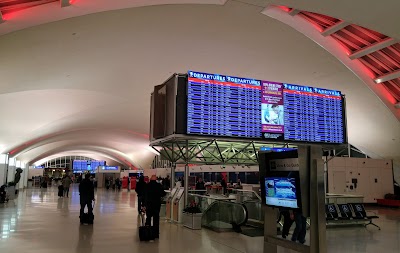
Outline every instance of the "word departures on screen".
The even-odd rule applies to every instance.
[[[346,142],[344,103],[344,96],[339,91],[275,82],[230,76],[188,71],[187,134],[244,138],[268,139],[278,141],[333,143],[339,144]]]

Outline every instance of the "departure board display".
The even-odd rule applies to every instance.
[[[93,161],[83,160],[74,160],[73,163],[73,172],[76,173],[90,172],[93,173],[95,172],[98,166],[105,166],[105,161],[99,161],[91,160]]]
[[[188,76],[188,96],[187,133],[191,134],[221,136],[249,138],[261,138],[261,126],[260,121],[261,105],[261,82],[258,80],[213,74],[202,73],[189,71]]]
[[[340,91],[268,81],[189,71],[188,76],[187,99],[187,134],[265,139],[279,141],[338,143],[345,143],[346,139],[343,97]]]

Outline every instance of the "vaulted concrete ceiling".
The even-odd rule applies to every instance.
[[[0,148],[28,162],[59,153],[75,150],[104,154],[127,165],[132,164],[137,167],[147,168],[154,155],[148,148],[149,108],[149,96],[153,86],[159,84],[174,72],[184,72],[189,69],[329,88],[342,90],[347,96],[349,142],[373,157],[386,157],[400,161],[400,124],[394,115],[374,92],[335,57],[299,32],[281,22],[262,14],[265,5],[273,1],[178,1],[138,1],[76,0],[71,7],[61,8],[57,5],[48,4],[5,15],[5,22],[0,25],[0,91]],[[351,4],[339,1],[332,16],[340,17],[346,13],[343,9]],[[369,27],[358,12],[354,10],[354,22]],[[213,5],[170,5],[156,6],[163,3],[207,3]],[[396,38],[397,21],[387,33]],[[301,1],[305,6],[294,6],[307,10],[306,1]],[[149,7],[124,9],[124,8],[154,5]],[[325,5],[314,1],[316,7]],[[364,15],[374,13],[365,9]],[[382,22],[390,23],[384,17]]]

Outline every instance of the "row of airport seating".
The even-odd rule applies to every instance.
[[[380,230],[380,227],[373,222],[374,219],[378,219],[379,217],[375,215],[367,215],[364,205],[360,203],[338,204],[336,205],[331,203],[325,205],[326,219],[328,225],[331,224],[341,223],[342,224],[351,224],[362,223],[366,228],[368,225],[372,225],[376,227]]]

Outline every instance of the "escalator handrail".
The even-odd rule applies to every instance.
[[[256,192],[252,190],[248,190],[238,189],[234,189],[238,192],[250,192],[254,194],[259,200],[262,200],[261,196]]]

